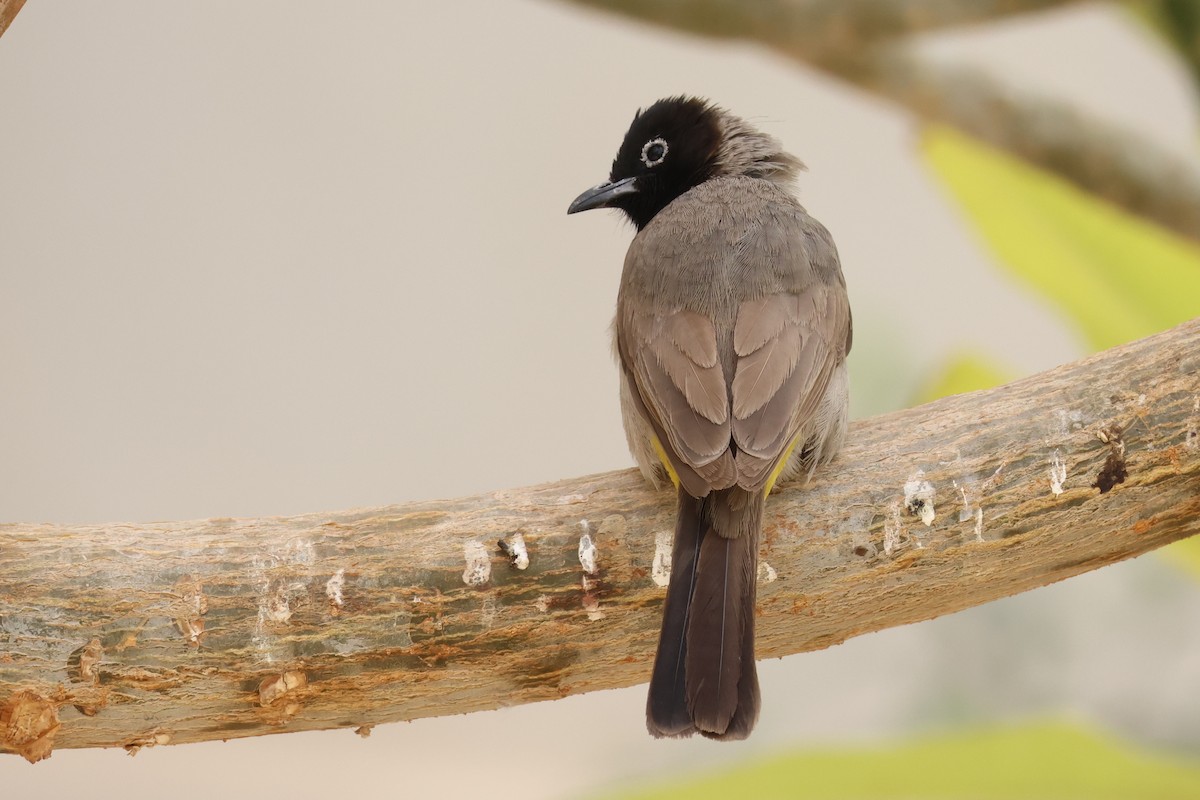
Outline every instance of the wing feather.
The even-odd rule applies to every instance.
[[[840,345],[834,346],[838,331],[845,331],[848,320],[847,304],[827,287],[815,286],[797,295],[777,294],[755,303],[743,303],[736,326],[742,327],[742,315],[764,314],[777,321],[764,326],[747,319],[744,329],[748,331],[771,330],[774,334],[756,349],[738,359],[732,386],[732,406],[734,414],[731,431],[737,450],[736,459],[739,486],[749,489],[761,489],[815,414],[835,366],[844,356]],[[747,334],[746,342],[757,341]]]

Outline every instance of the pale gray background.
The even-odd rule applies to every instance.
[[[629,230],[614,214],[563,215],[570,198],[602,178],[634,109],[668,93],[706,94],[776,134],[809,165],[800,198],[836,235],[855,306],[854,400],[858,416],[897,407],[946,354],[961,346],[989,351],[1022,374],[1049,367],[1082,353],[1078,339],[1045,303],[1005,278],[914,152],[918,130],[909,116],[754,47],[700,42],[549,2],[144,3],[29,3],[0,42],[0,520],[61,522],[276,515],[460,495],[627,466],[606,332]],[[132,761],[120,751],[60,751],[38,767],[0,757],[4,797],[147,797],[417,795],[547,798],[570,796],[805,743],[843,744],[1002,718],[1067,713],[1181,752],[1199,751],[1200,591],[1160,560],[1144,559],[953,617],[853,640],[840,648],[762,665],[766,709],[756,737],[742,745],[649,741],[643,732],[643,687],[494,712],[380,727],[365,741],[346,730],[147,750]],[[1195,159],[1198,126],[1184,77],[1144,32],[1104,6],[1087,6],[978,33],[939,37],[930,48],[1079,102]]]

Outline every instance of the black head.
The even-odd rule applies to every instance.
[[[581,194],[569,207],[568,214],[603,207],[618,208],[626,213],[640,231],[658,212],[683,193],[709,179],[721,175],[741,174],[784,182],[789,181],[801,164],[783,151],[776,140],[753,129],[742,120],[701,98],[681,96],[661,100],[637,113],[617,153],[608,181]]]
[[[676,197],[714,175],[721,130],[719,111],[705,101],[697,98],[676,97],[661,100],[636,114],[614,160],[608,182],[585,192],[569,208],[568,213],[603,207],[615,207],[625,212],[640,230],[661,210]]]

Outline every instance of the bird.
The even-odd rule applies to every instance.
[[[746,739],[758,719],[761,701],[755,663],[756,578],[765,499],[777,482],[805,476],[837,454],[849,426],[847,358],[852,344],[852,321],[847,290],[835,244],[828,230],[803,208],[791,191],[801,163],[774,138],[705,98],[683,95],[664,98],[637,111],[619,147],[608,180],[583,192],[569,205],[568,214],[599,208],[619,209],[637,229],[624,260],[613,324],[614,349],[620,372],[620,403],[628,447],[643,474],[655,487],[675,486],[677,513],[671,553],[671,571],[647,700],[647,729],[654,738],[700,735],[720,740]]]

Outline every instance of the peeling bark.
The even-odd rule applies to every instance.
[[[667,568],[662,555],[675,503],[628,470],[466,498],[285,518],[96,525],[0,524],[0,748],[37,759],[56,747],[148,746],[345,726],[366,734],[374,724],[493,708],[645,682],[650,671]],[[1200,319],[1161,334],[1018,382],[855,423],[841,457],[806,486],[784,487],[768,500],[759,574],[758,656],[774,657],[827,647],[859,634],[939,616],[1128,558],[1200,532]]]

